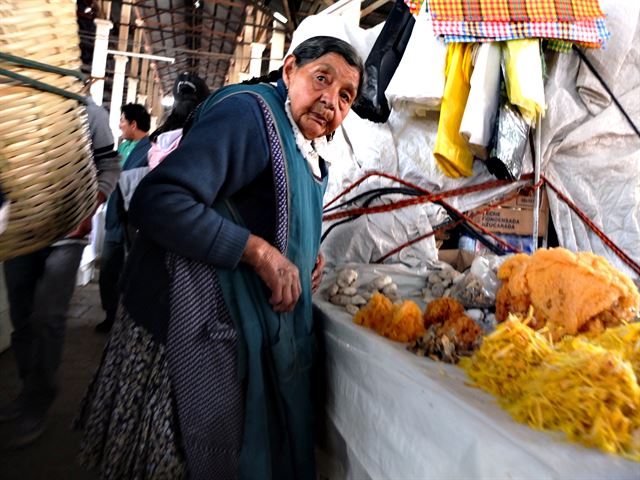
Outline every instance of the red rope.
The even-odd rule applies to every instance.
[[[410,199],[397,201],[386,205],[363,208],[355,208],[323,216],[324,222],[352,216],[387,212],[414,205],[430,202],[438,202],[456,214],[459,219],[409,241],[395,248],[378,259],[373,263],[380,263],[396,253],[409,246],[442,231],[450,229],[465,221],[478,230],[492,238],[504,248],[520,253],[518,249],[506,242],[472,220],[472,218],[491,210],[516,197],[520,192],[521,188],[497,201],[489,204],[485,207],[467,214],[459,211],[443,200],[445,198],[482,191],[513,183],[505,180],[495,180],[434,194],[420,186],[386,173],[377,171],[373,171],[366,174],[327,203],[325,209],[369,178],[375,176],[386,178],[423,193],[423,195]],[[523,187],[527,189],[537,190],[543,184],[547,184],[605,244],[626,264],[636,273],[640,276],[640,265],[630,257],[598,228],[570,199],[559,191],[545,176],[541,175],[541,179],[537,184]],[[520,181],[532,179],[532,174],[522,175]]]
[[[470,186],[434,194],[424,188],[407,181],[383,172],[374,171],[366,174],[325,205],[325,208],[335,202],[336,200],[345,195],[368,178],[372,176],[380,176],[394,181],[403,185],[419,191],[426,194],[412,199],[396,202],[386,205],[376,207],[356,208],[324,216],[322,220],[327,221],[357,215],[386,212],[428,201],[439,201],[441,205],[453,212],[457,216],[475,228],[491,238],[505,249],[519,252],[519,250],[485,228],[475,222],[468,216],[462,212],[456,209],[442,199],[450,196],[482,191],[504,185],[514,183],[503,180],[494,180]],[[522,176],[522,180],[529,179],[533,176],[529,175]],[[502,201],[510,200],[509,198]]]
[[[323,221],[331,221],[352,216],[380,213],[384,213],[414,205],[430,202],[440,202],[449,209],[450,205],[442,201],[444,198],[453,197],[486,190],[513,183],[513,182],[502,180],[497,180],[446,191],[435,194],[421,187],[383,172],[370,172],[361,178],[334,198],[324,206],[324,210],[340,198],[350,192],[354,188],[368,178],[375,175],[384,177],[393,180],[425,194],[411,199],[397,201],[385,205],[370,207],[361,207],[349,209],[339,212],[323,215]],[[522,176],[521,181],[530,180],[533,176],[529,174]]]
[[[347,194],[369,178],[375,176],[386,178],[421,192],[425,195],[434,195],[432,192],[417,185],[384,172],[376,171],[372,171],[367,173],[336,196],[324,205],[324,210]],[[493,180],[474,185],[451,190],[439,193],[444,198],[495,188],[514,183],[506,180]],[[532,174],[527,174],[522,176],[521,180],[529,180],[533,178]]]
[[[434,235],[439,232],[449,230],[466,221],[464,217],[458,220],[447,224],[433,230],[416,238],[406,242],[395,248],[373,262],[374,263],[381,263],[385,260],[403,249],[420,241]],[[499,201],[490,203],[486,207],[473,211],[467,215],[471,218],[481,215],[497,207],[518,196],[519,190],[514,193],[501,198]],[[521,253],[521,251],[515,247],[508,244],[509,249],[517,253]]]
[[[583,212],[566,196],[545,177],[541,175],[541,178],[556,194],[563,201],[569,206],[572,210],[615,254],[637,274],[640,275],[640,266],[610,239],[606,236],[602,230],[595,225],[591,219]]]

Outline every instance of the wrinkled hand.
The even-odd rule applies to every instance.
[[[301,293],[301,287],[298,268],[275,248],[259,237],[250,234],[242,259],[253,267],[256,272],[271,291],[270,303],[276,312],[285,312],[293,310]]]
[[[312,292],[315,293],[322,281],[325,262],[323,255],[319,253],[315,263],[314,268],[312,272],[311,283],[312,281]]]

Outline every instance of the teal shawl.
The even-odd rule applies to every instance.
[[[275,313],[268,301],[270,293],[263,282],[250,267],[242,263],[234,270],[216,270],[226,305],[236,326],[239,338],[239,355],[238,372],[246,387],[244,431],[238,471],[238,479],[315,479],[313,420],[311,393],[311,371],[316,351],[312,312],[311,276],[320,246],[322,199],[326,184],[326,176],[322,181],[313,175],[307,162],[298,149],[282,99],[271,85],[262,84],[253,86],[239,85],[224,89],[209,100],[216,102],[230,95],[247,92],[257,96],[262,107],[269,135],[277,203],[276,248],[299,268],[302,292],[294,311],[286,313]],[[227,200],[214,206],[222,214],[239,224],[243,223],[231,201]]]

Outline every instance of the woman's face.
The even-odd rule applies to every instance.
[[[329,53],[300,67],[296,66],[294,57],[290,55],[285,59],[283,71],[283,79],[288,88],[292,114],[294,120],[306,139],[310,140],[327,135],[335,131],[345,118],[356,96],[360,76],[360,72],[355,66],[349,65],[341,55],[334,53]]]

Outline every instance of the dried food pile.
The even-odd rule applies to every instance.
[[[554,339],[583,332],[601,332],[607,327],[618,325],[625,321],[631,321],[637,314],[640,303],[640,296],[636,287],[630,278],[614,268],[602,257],[589,252],[574,253],[563,248],[539,249],[532,255],[518,254],[505,261],[498,271],[498,278],[504,282],[496,295],[496,319],[503,322],[510,313],[527,314],[530,306],[534,307],[534,317],[530,327],[538,329],[546,326]]]
[[[363,290],[355,288],[356,272],[342,272],[328,293],[333,303],[345,305],[354,315],[354,322],[373,329],[391,340],[409,343],[408,349],[419,355],[451,363],[458,362],[477,386],[496,396],[500,404],[518,421],[538,429],[563,431],[570,440],[640,461],[640,324],[640,294],[631,279],[611,266],[604,258],[588,252],[574,253],[562,248],[537,250],[532,256],[520,254],[507,259],[498,269],[497,277],[502,283],[495,295],[497,329],[485,336],[486,326],[482,321],[490,315],[477,308],[465,309],[465,305],[448,294],[467,285],[464,275],[439,272],[428,277],[428,296],[433,297],[434,285],[439,286],[444,296],[430,300],[423,313],[415,302],[400,299],[398,288],[388,276],[378,277]],[[423,302],[429,297],[421,292]]]
[[[399,304],[392,303],[384,294],[375,292],[367,304],[356,313],[353,320],[356,324],[371,328],[381,335],[395,341],[406,342],[413,341],[424,333],[424,328],[422,318],[422,312],[416,303],[409,300],[406,300]]]
[[[640,365],[640,322],[607,329],[604,333],[591,336],[566,337],[562,342],[553,344],[546,331],[533,331],[526,323],[532,320],[531,313],[527,319],[511,314],[493,333],[485,337],[481,347],[469,358],[462,359],[460,365],[479,387],[497,396],[500,404],[518,421],[537,429],[562,431],[573,441],[640,461],[640,387],[638,380]]]

